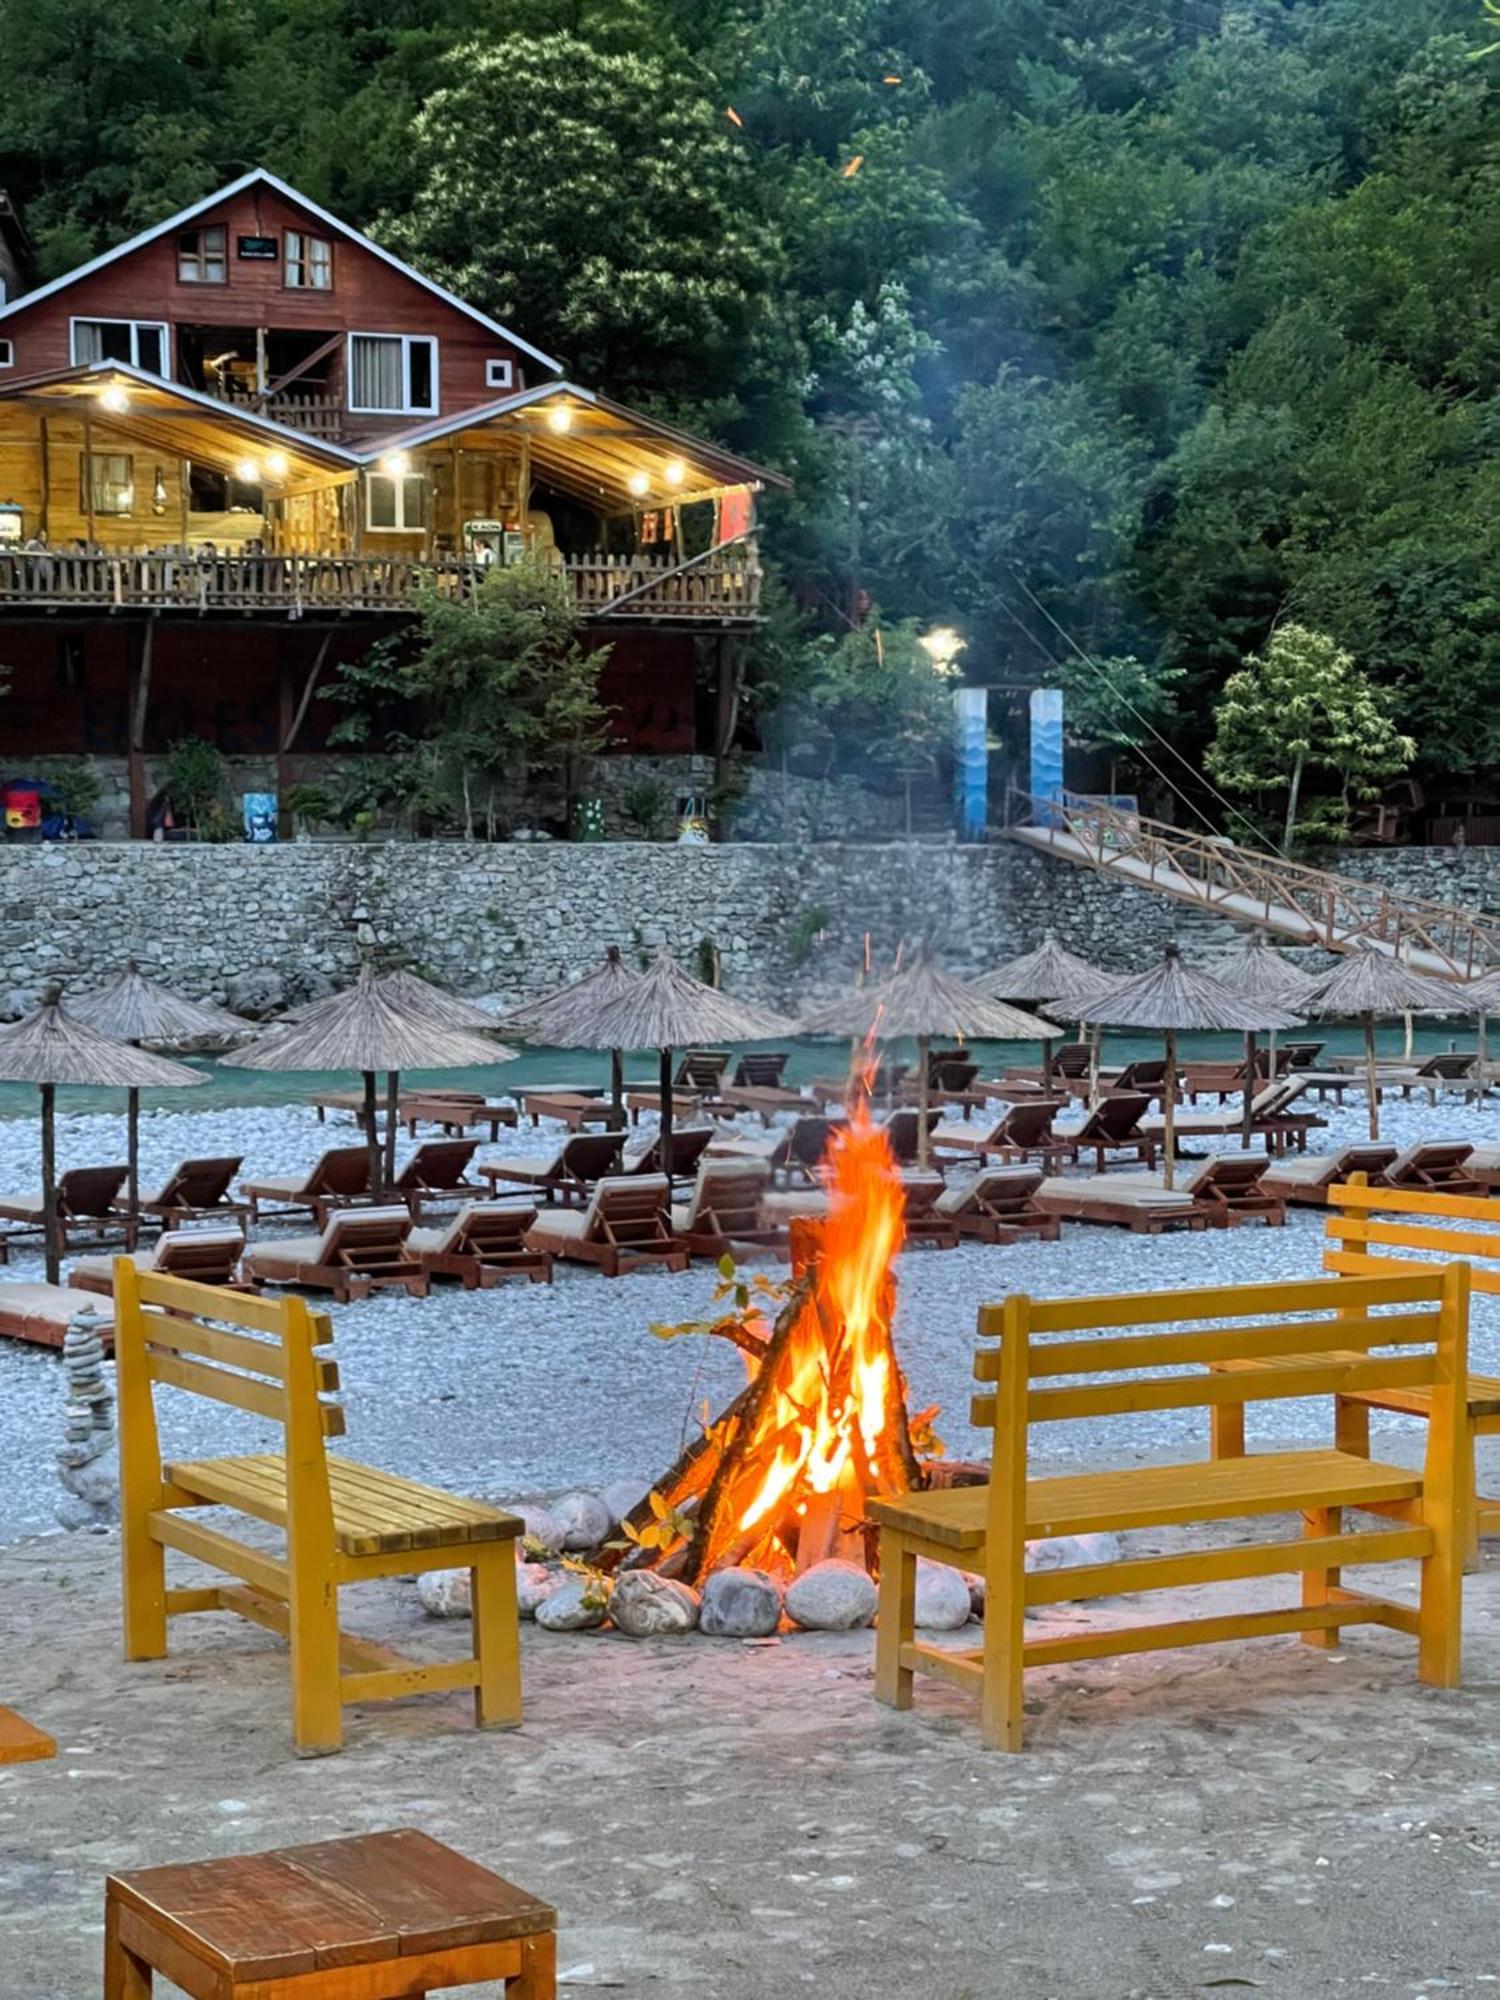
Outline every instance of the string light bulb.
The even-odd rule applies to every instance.
[[[234,478],[244,484],[256,484],[260,477],[260,469],[258,463],[252,458],[247,457],[236,462],[234,469]]]
[[[665,470],[665,477],[668,484],[673,487],[678,487],[684,482],[686,475],[686,466],[683,460],[679,458],[673,458],[666,463]]]
[[[286,453],[276,451],[268,454],[265,463],[266,469],[274,478],[283,478],[288,471],[289,463]]]
[[[571,430],[573,422],[573,412],[571,406],[566,403],[558,403],[547,408],[546,419],[549,427],[555,434],[564,435]]]
[[[124,389],[116,385],[112,385],[105,388],[100,394],[99,400],[102,407],[111,413],[120,414],[127,412],[130,406],[129,398]]]
[[[402,451],[393,451],[382,456],[379,461],[379,469],[388,476],[395,478],[402,478],[409,472],[411,462],[408,454]]]
[[[649,490],[649,480],[645,472],[637,471],[630,475],[627,483],[630,493],[637,497],[643,497]]]

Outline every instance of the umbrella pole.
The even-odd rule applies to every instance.
[[[1089,1041],[1088,1107],[1091,1112],[1098,1108],[1100,1092],[1100,1045],[1102,1029],[1100,1024],[1095,1023],[1087,1030]]]
[[[1177,1085],[1177,1068],[1175,1031],[1165,1031],[1165,1089],[1163,1105],[1164,1164],[1163,1185],[1166,1192],[1172,1192],[1174,1184],[1175,1144],[1175,1116]]]
[[[1242,1123],[1242,1139],[1244,1147],[1249,1150],[1251,1143],[1256,1087],[1255,1067],[1256,1059],[1256,1034],[1252,1031],[1245,1034],[1245,1052]]]
[[[1042,1089],[1044,1095],[1050,1095],[1052,1083],[1053,1065],[1053,1040],[1044,1036],[1042,1043]]]
[[[623,1132],[626,1122],[624,1099],[623,1050],[613,1047],[610,1051],[610,1079],[611,1107],[610,1130]]]
[[[399,1071],[387,1071],[385,1148],[383,1185],[380,1190],[382,1194],[395,1186],[395,1174],[396,1135],[398,1122],[399,1088]]]
[[[930,1165],[930,1138],[928,1129],[929,1091],[929,1069],[930,1037],[920,1035],[917,1039],[918,1069],[918,1113],[917,1164],[924,1170]]]
[[[1378,1099],[1375,1027],[1374,1014],[1368,1011],[1365,1016],[1365,1045],[1368,1106],[1369,1136],[1372,1141],[1379,1140],[1379,1103]]]
[[[129,1215],[133,1229],[139,1217],[139,1124],[140,1094],[138,1089],[132,1088],[127,1093],[127,1156],[128,1166],[127,1189]]]
[[[1409,1009],[1403,1011],[1404,1035],[1403,1060],[1410,1062],[1413,1058],[1414,1052],[1414,1013]]]
[[[41,1160],[46,1282],[57,1285],[60,1277],[60,1249],[56,1193],[55,1132],[55,1085],[43,1082],[40,1086],[41,1106]]]
[[[670,1047],[660,1049],[660,1071],[659,1076],[661,1104],[658,1148],[661,1172],[667,1177],[670,1186],[673,1168],[673,1101],[672,1054]]]
[[[1477,1017],[1477,1032],[1476,1036],[1477,1056],[1475,1074],[1478,1090],[1478,1099],[1481,1103],[1488,1090],[1487,1063],[1487,1016],[1482,1010]]]
[[[380,1143],[377,1125],[377,1100],[375,1071],[367,1070],[362,1072],[364,1099],[362,1120],[366,1136],[369,1191],[372,1200],[377,1200],[381,1170]]]

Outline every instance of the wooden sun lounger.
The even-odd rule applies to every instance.
[[[556,1209],[542,1213],[527,1235],[528,1245],[556,1257],[592,1263],[611,1279],[650,1264],[663,1264],[672,1271],[687,1269],[689,1252],[674,1236],[670,1220],[670,1185],[665,1175],[630,1177],[610,1176],[599,1181],[586,1209]]]
[[[1334,1153],[1319,1155],[1306,1154],[1271,1161],[1262,1184],[1266,1192],[1294,1205],[1327,1206],[1330,1188],[1359,1172],[1378,1182],[1397,1155],[1397,1146],[1383,1142],[1361,1142],[1348,1144]]]
[[[673,1206],[670,1214],[673,1234],[692,1256],[718,1258],[733,1253],[736,1245],[768,1246],[777,1238],[777,1230],[762,1223],[760,1213],[762,1199],[770,1190],[771,1170],[758,1161],[705,1158],[700,1164],[689,1202]]]
[[[461,1136],[469,1130],[487,1130],[491,1142],[497,1141],[500,1128],[516,1128],[519,1115],[513,1103],[493,1101],[478,1093],[452,1092],[429,1090],[404,1095],[399,1101],[398,1114],[410,1137],[415,1137],[419,1124],[435,1125],[447,1136]]]
[[[789,1057],[789,1051],[763,1051],[743,1053],[736,1062],[731,1082],[736,1088],[780,1088]]]
[[[406,1201],[414,1220],[419,1219],[425,1207],[434,1204],[465,1200],[484,1193],[482,1185],[466,1177],[479,1143],[475,1140],[446,1138],[422,1143],[398,1173],[394,1188],[395,1195]]]
[[[674,1180],[686,1180],[696,1172],[710,1145],[717,1138],[717,1128],[711,1125],[674,1128],[672,1166]],[[663,1171],[660,1156],[660,1138],[657,1134],[641,1149],[623,1152],[618,1170],[623,1175],[656,1174]]]
[[[164,1227],[171,1228],[184,1219],[241,1218],[249,1213],[248,1204],[232,1199],[229,1190],[243,1163],[242,1155],[183,1160],[157,1191],[141,1194],[139,1205],[142,1215],[159,1219]]]
[[[1206,1211],[1189,1195],[1156,1188],[1122,1186],[1125,1176],[1065,1177],[1045,1177],[1036,1193],[1037,1206],[1046,1213],[1065,1219],[1127,1227],[1134,1233],[1157,1234],[1168,1228],[1204,1229],[1209,1225]]]
[[[643,1113],[660,1114],[663,1100],[660,1089],[638,1087],[625,1091],[625,1104],[632,1125],[637,1124]],[[704,1095],[681,1093],[674,1087],[672,1094],[672,1116],[675,1121],[688,1121],[698,1116],[704,1108]]]
[[[65,1250],[76,1242],[100,1243],[121,1242],[133,1249],[137,1233],[136,1221],[115,1206],[127,1178],[126,1166],[72,1168],[59,1176],[56,1183],[56,1208],[61,1243]],[[10,1243],[44,1236],[43,1196],[39,1193],[0,1197],[0,1220],[15,1225],[0,1233],[0,1262]]]
[[[922,1113],[915,1109],[903,1106],[888,1113],[881,1125],[893,1158],[899,1166],[914,1163],[918,1156]],[[931,1109],[925,1114],[929,1138],[937,1127],[941,1113]]]
[[[811,1179],[823,1159],[836,1121],[822,1115],[800,1117],[791,1125],[764,1140],[740,1137],[715,1139],[708,1149],[708,1157],[728,1159],[749,1159],[765,1165],[773,1177]]]
[[[728,1111],[747,1111],[759,1116],[767,1127],[776,1115],[788,1112],[796,1113],[815,1109],[815,1101],[800,1091],[779,1085],[753,1085],[729,1084],[722,1088],[716,1102]]]
[[[1103,1098],[1080,1126],[1071,1131],[1053,1131],[1048,1153],[1077,1160],[1081,1154],[1093,1152],[1096,1172],[1103,1173],[1111,1158],[1124,1153],[1148,1169],[1154,1166],[1161,1142],[1158,1132],[1145,1129],[1145,1117],[1151,1100],[1146,1094],[1122,1092]]]
[[[46,1347],[61,1348],[70,1322],[82,1312],[92,1313],[107,1353],[113,1344],[113,1313],[109,1305],[101,1306],[98,1294],[62,1285],[0,1281],[0,1336]]]
[[[327,1291],[343,1303],[367,1297],[374,1288],[397,1287],[414,1296],[427,1296],[429,1275],[407,1247],[412,1218],[404,1206],[394,1206],[337,1210],[319,1235],[255,1244],[245,1253],[245,1270],[260,1282]]]
[[[1068,1080],[1087,1076],[1090,1066],[1090,1048],[1087,1042],[1062,1043],[1054,1053],[1050,1067],[1051,1081],[1055,1087],[1063,1087]],[[1003,1070],[1001,1081],[1041,1086],[1048,1076],[1045,1066],[1020,1065]]]
[[[577,1134],[569,1138],[550,1156],[521,1156],[481,1163],[479,1172],[493,1183],[512,1183],[544,1192],[547,1200],[586,1200],[597,1181],[617,1169],[623,1146],[623,1135],[616,1133],[599,1134]]]
[[[489,1288],[500,1284],[509,1276],[525,1276],[533,1283],[552,1282],[552,1256],[545,1251],[531,1247],[525,1238],[537,1219],[538,1210],[490,1201],[467,1202],[443,1227],[413,1228],[406,1240],[406,1248],[428,1274],[457,1277],[466,1289]]]
[[[1388,1188],[1447,1193],[1453,1195],[1484,1193],[1483,1185],[1467,1171],[1467,1163],[1474,1150],[1471,1144],[1461,1141],[1425,1141],[1411,1145],[1398,1154],[1381,1175],[1381,1184]]]
[[[163,1232],[152,1249],[130,1253],[137,1270],[174,1276],[230,1290],[251,1291],[259,1289],[257,1282],[240,1269],[246,1241],[238,1227],[195,1229]],[[111,1298],[114,1292],[116,1259],[108,1255],[81,1259],[70,1269],[69,1283],[76,1288]]]
[[[920,1244],[939,1249],[952,1249],[958,1246],[960,1232],[954,1218],[939,1205],[946,1188],[942,1173],[907,1167],[900,1173],[904,1196],[904,1220],[905,1240],[908,1245]]]
[[[576,1133],[589,1126],[609,1126],[614,1114],[610,1098],[599,1094],[555,1089],[522,1090],[518,1094],[522,1115],[529,1117],[534,1127],[545,1117],[561,1123]]]
[[[1061,1235],[1061,1219],[1039,1207],[1035,1198],[1044,1178],[1042,1171],[1026,1166],[986,1167],[972,1180],[960,1186],[950,1186],[938,1197],[935,1208],[952,1220],[960,1235],[991,1244],[1005,1244],[1031,1237],[1055,1242]]]
[[[1203,1210],[1211,1227],[1228,1228],[1256,1216],[1270,1226],[1284,1226],[1286,1218],[1283,1200],[1263,1186],[1270,1160],[1263,1152],[1215,1153],[1193,1165],[1180,1165],[1174,1178],[1174,1191],[1189,1195]],[[1162,1191],[1164,1183],[1161,1172],[1112,1176],[1110,1185]]]
[[[1073,1158],[1072,1143],[1053,1134],[1053,1119],[1062,1105],[1056,1098],[1038,1098],[1011,1106],[1002,1116],[983,1128],[971,1123],[940,1123],[932,1130],[931,1145],[934,1158],[973,1158],[983,1164],[991,1158],[1023,1162],[1033,1155],[1046,1161]]]
[[[249,1199],[251,1222],[258,1222],[267,1213],[277,1217],[308,1213],[321,1228],[336,1206],[370,1198],[369,1155],[366,1145],[329,1150],[305,1173],[243,1181],[239,1191]]]

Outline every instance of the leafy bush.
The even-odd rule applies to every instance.
[[[620,799],[620,817],[645,840],[658,838],[663,820],[672,805],[673,795],[668,786],[657,779],[643,779],[626,788]]]

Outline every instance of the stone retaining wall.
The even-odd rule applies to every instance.
[[[1231,928],[1197,912],[1009,844],[973,849],[939,844],[729,844],[701,849],[633,842],[597,844],[315,843],[262,848],[109,844],[0,848],[0,936],[5,986],[27,990],[49,975],[86,982],[133,954],[145,970],[194,995],[224,996],[233,976],[258,967],[277,975],[289,999],[347,979],[371,940],[461,991],[525,998],[587,970],[608,941],[642,956],[664,940],[692,966],[716,952],[731,990],[782,1006],[841,983],[860,956],[866,931],[877,956],[924,936],[955,969],[974,971],[1035,943],[1050,925],[1073,948],[1106,965],[1135,966],[1174,935],[1202,953],[1232,942]],[[1344,865],[1424,894],[1500,907],[1500,855],[1475,849],[1347,855]]]

